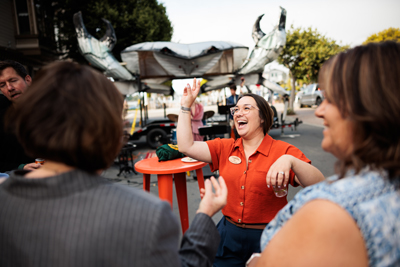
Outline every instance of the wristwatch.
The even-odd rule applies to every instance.
[[[192,109],[185,107],[181,106],[181,110],[185,111],[189,111]]]

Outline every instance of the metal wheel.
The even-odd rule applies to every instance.
[[[150,130],[147,135],[147,143],[150,147],[154,149],[162,145],[163,144],[162,141],[166,139],[167,135],[165,131],[164,131],[160,129],[157,128]]]
[[[316,100],[316,105],[318,106],[322,103],[322,99],[318,97]]]

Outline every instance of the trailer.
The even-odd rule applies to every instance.
[[[146,142],[150,148],[155,149],[161,145],[167,143],[171,140],[171,134],[172,130],[176,128],[177,123],[167,119],[165,120],[160,120],[150,121],[143,127],[134,132],[129,138],[130,141],[135,140],[139,140],[142,136],[146,136]]]

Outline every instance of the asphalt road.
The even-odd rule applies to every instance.
[[[334,174],[334,164],[336,160],[334,156],[323,151],[320,145],[323,138],[322,129],[323,131],[322,120],[315,117],[314,113],[315,107],[302,109],[295,107],[296,115],[287,117],[285,121],[293,121],[297,117],[304,122],[298,126],[296,132],[286,128],[283,135],[280,129],[271,130],[270,134],[272,138],[290,143],[299,148],[326,177]],[[143,186],[143,181],[142,174],[137,174],[129,173],[125,175],[117,176],[119,169],[116,164],[104,172],[103,176],[114,182],[142,190]],[[197,182],[192,176],[187,176],[187,188],[189,215],[189,223],[192,220],[198,207],[200,201],[199,190]],[[135,162],[143,158],[149,152],[154,152],[146,144],[145,139],[133,142],[137,145],[134,154],[134,160]],[[151,181],[150,192],[158,197],[158,187],[156,175],[151,175]],[[301,188],[297,188],[289,187],[288,201],[292,198]],[[155,111],[149,111],[149,118],[162,116],[163,110],[157,110]],[[179,212],[174,188],[173,194],[174,198],[173,209],[179,219]],[[279,114],[283,109],[283,105],[279,103],[275,105]],[[220,212],[212,218],[217,223],[222,215]],[[212,107],[206,108],[204,110],[212,110]]]

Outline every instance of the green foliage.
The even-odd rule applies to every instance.
[[[367,40],[362,44],[367,44],[372,42],[376,42],[391,41],[400,42],[400,29],[398,28],[393,28],[391,27],[387,29],[372,35],[367,38]]]
[[[317,80],[319,71],[323,63],[331,57],[336,54],[347,49],[349,46],[340,46],[334,41],[322,35],[315,29],[310,28],[306,29],[298,28],[294,29],[293,24],[287,32],[286,37],[286,45],[278,58],[278,62],[289,68],[292,75],[295,80],[301,80],[307,83],[313,82]]]
[[[291,91],[292,87],[292,82],[289,78],[286,83],[283,82],[279,84],[280,83],[278,83],[281,87],[287,91]],[[297,81],[298,85],[296,85],[296,91],[299,91],[303,86],[304,82],[301,80],[299,80]]]
[[[114,56],[120,60],[120,52],[127,47],[137,43],[149,41],[170,41],[173,33],[173,28],[168,18],[164,5],[156,0],[120,0],[116,1],[108,0],[66,0],[57,2],[53,0],[36,0],[40,5],[48,8],[47,12],[55,14],[54,24],[58,27],[60,33],[59,38],[59,47],[67,51],[65,57],[69,57],[81,62],[85,62],[83,58],[78,52],[76,36],[73,21],[73,14],[79,11],[82,12],[84,22],[87,29],[90,34],[99,39],[104,35],[106,28],[105,23],[100,19],[104,18],[110,21],[115,30],[117,38],[117,42],[113,50]]]
[[[295,89],[296,80],[300,80],[306,83],[310,83],[316,81],[318,77],[319,71],[323,63],[331,57],[336,54],[347,49],[348,45],[342,47],[332,40],[320,34],[316,29],[314,31],[311,27],[307,29],[297,28],[295,29],[292,24],[291,27],[286,34],[286,44],[277,61],[289,69],[292,80],[289,108],[293,110],[293,106],[295,95]]]
[[[295,111],[293,109],[289,108],[287,110],[287,115],[296,115]]]

